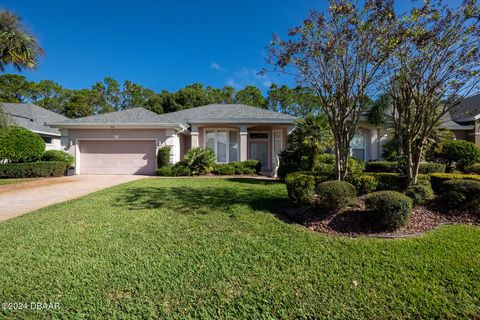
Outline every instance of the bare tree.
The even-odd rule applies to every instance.
[[[398,45],[402,38],[398,31],[392,0],[382,1],[367,0],[367,1],[330,0],[328,15],[313,10],[303,24],[289,31],[287,40],[282,40],[275,36],[270,48],[270,62],[280,71],[294,74],[299,85],[312,89],[318,97],[320,107],[327,118],[334,137],[336,162],[336,178],[343,181],[348,173],[347,165],[350,152],[350,143],[356,131],[361,114],[366,108],[368,101],[367,96],[374,96],[380,82],[384,81],[384,73],[382,68],[393,49]]]
[[[393,106],[393,117],[400,149],[404,162],[408,184],[416,184],[419,166],[430,138],[439,125],[443,116],[455,107],[464,97],[468,97],[478,87],[480,58],[479,8],[474,1],[464,1],[463,5],[454,11],[439,1],[425,1],[421,7],[412,9],[402,22],[405,33],[405,40],[397,48],[387,63],[390,74],[390,80],[386,82]]]

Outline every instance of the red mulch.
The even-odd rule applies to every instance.
[[[440,212],[433,202],[423,206],[419,206],[414,209],[407,225],[399,230],[389,231],[382,230],[375,226],[369,212],[365,210],[363,202],[360,199],[355,205],[342,212],[336,213],[328,213],[321,209],[314,207],[300,209],[297,207],[284,207],[281,213],[281,215],[292,221],[302,224],[312,230],[332,234],[348,236],[397,237],[411,236],[418,235],[435,228],[443,224],[457,224],[480,225],[480,216],[470,212],[458,211]]]

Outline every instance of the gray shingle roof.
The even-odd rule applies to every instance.
[[[440,128],[452,130],[472,130],[474,129],[474,125],[462,124],[460,124],[452,120],[452,116],[449,112],[442,117],[441,121]]]
[[[72,119],[68,119],[68,121],[52,122],[53,125],[66,124],[166,124],[174,124],[176,123],[161,115],[155,113],[151,111],[140,107],[141,108],[135,108],[119,111],[100,114],[84,117]]]
[[[165,114],[163,115],[172,120],[183,124],[202,123],[277,123],[294,123],[297,118],[293,116],[246,105],[236,104],[212,104],[210,105],[202,106]]]
[[[468,122],[476,120],[480,114],[480,94],[478,94],[467,98],[464,100],[456,107],[450,112],[453,120],[457,122]]]
[[[60,135],[60,131],[58,129],[47,126],[46,123],[65,121],[70,120],[70,119],[64,116],[48,110],[33,104],[25,103],[2,103],[4,112],[9,115],[9,119],[19,126],[35,132],[46,133],[54,135]]]

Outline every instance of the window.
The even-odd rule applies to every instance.
[[[351,156],[359,160],[364,161],[366,160],[366,136],[365,132],[361,131],[358,131],[354,136],[352,140],[350,145],[351,147]]]
[[[52,144],[52,139],[53,138],[49,137],[42,136],[43,141],[47,144]]]
[[[257,132],[255,133],[250,133],[249,137],[253,140],[267,140],[268,138],[268,133]]]
[[[225,163],[229,162],[238,161],[238,133],[236,130],[216,129],[205,129],[205,147],[212,149],[215,153],[217,162],[221,163]]]

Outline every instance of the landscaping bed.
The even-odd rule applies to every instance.
[[[321,211],[317,208],[312,207],[304,208],[300,208],[286,205],[281,213],[285,218],[305,226],[310,229],[316,231],[329,234],[348,236],[397,237],[403,237],[419,235],[445,224],[460,224],[480,226],[480,217],[470,212],[461,210],[457,211],[450,211],[446,213],[440,211],[437,205],[433,203],[415,207],[412,212],[407,225],[396,230],[387,231],[375,226],[369,214],[365,209],[363,203],[360,199],[355,205],[341,212],[335,212]]]

